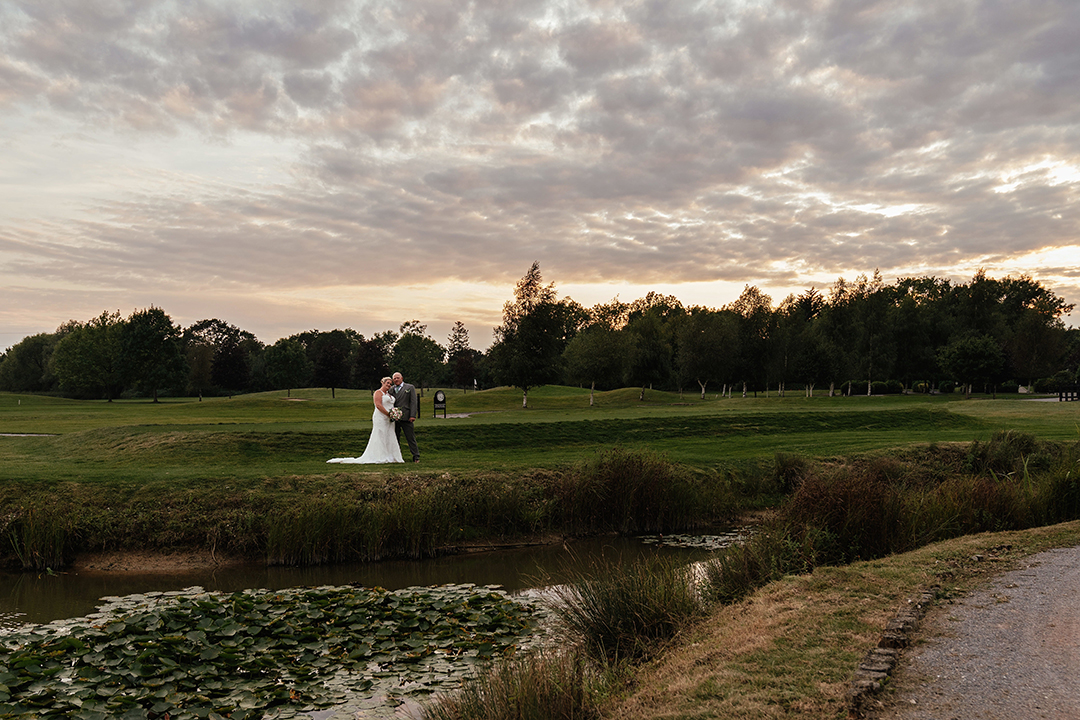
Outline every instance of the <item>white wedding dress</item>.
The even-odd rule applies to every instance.
[[[326,462],[330,463],[370,464],[399,463],[404,462],[399,442],[395,434],[393,422],[376,408],[373,411],[372,421],[373,427],[366,449],[360,457],[333,458]],[[393,397],[388,393],[384,393],[382,397],[382,403],[385,410],[390,411],[394,406],[395,402]]]

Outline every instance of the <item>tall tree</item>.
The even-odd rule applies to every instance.
[[[987,384],[996,383],[1004,366],[1004,354],[1000,346],[990,335],[973,332],[953,340],[939,351],[939,361],[943,367],[965,385],[965,397],[970,397],[972,386],[976,384]]]
[[[159,402],[158,393],[161,388],[175,386],[181,383],[185,368],[181,330],[161,308],[152,307],[134,311],[124,324],[121,336],[121,346],[131,381],[138,387],[151,395],[155,403]]]
[[[19,392],[45,392],[51,390],[56,384],[49,367],[49,362],[60,335],[52,333],[40,333],[25,338],[8,350],[0,364],[0,390]]]
[[[502,325],[494,329],[495,342],[489,351],[488,358],[499,381],[521,389],[523,394],[523,408],[528,408],[528,393],[530,389],[557,380],[560,374],[559,360],[565,347],[586,317],[584,310],[571,300],[559,302],[553,284],[544,285],[538,262],[534,262],[527,273],[515,286],[514,299],[504,304]]]
[[[118,312],[106,312],[84,324],[71,323],[70,329],[57,344],[52,356],[52,369],[62,389],[83,396],[104,395],[109,402],[122,393],[125,387],[127,366],[123,354],[121,343],[124,321]]]
[[[576,334],[566,347],[563,354],[568,379],[572,382],[586,383],[590,385],[589,406],[593,407],[596,386],[598,381],[605,387],[614,387],[622,378],[626,369],[628,335],[613,329],[602,323],[595,323]]]
[[[389,376],[391,372],[388,363],[389,355],[383,344],[375,338],[367,339],[361,337],[355,347],[352,374],[352,383],[353,387],[368,389],[372,391],[378,389],[381,378]]]
[[[281,338],[272,345],[266,348],[262,356],[264,371],[270,387],[277,390],[287,389],[287,396],[291,397],[291,389],[305,386],[314,373],[314,366],[308,357],[304,347],[299,341],[291,338]]]
[[[763,293],[755,286],[746,285],[737,300],[724,308],[740,316],[740,342],[741,354],[740,373],[743,383],[743,396],[746,396],[748,383],[756,389],[759,385],[768,389],[768,377],[766,371],[768,364],[768,343],[775,321],[771,297]]]
[[[248,389],[250,379],[253,356],[260,352],[263,346],[252,333],[242,330],[234,325],[218,319],[206,319],[193,324],[184,330],[184,346],[190,362],[194,359],[198,363],[200,351],[192,349],[196,346],[204,346],[212,349],[210,372],[210,384],[223,392],[240,392]]]
[[[341,330],[337,329],[320,333],[312,341],[308,350],[313,362],[315,385],[321,387],[331,388],[332,398],[336,398],[336,389],[348,386],[351,373],[350,361],[353,356],[353,343],[348,334]]]
[[[427,327],[414,320],[403,324],[400,329],[401,333],[394,347],[392,358],[392,365],[394,370],[401,373],[411,383],[417,386],[423,392],[424,386],[429,387],[436,382],[442,373],[446,350],[426,334]]]
[[[479,353],[471,348],[468,331],[461,321],[456,321],[448,336],[447,355],[447,364],[453,382],[465,391],[468,386],[475,383],[478,358]]]
[[[739,329],[736,317],[733,313],[701,307],[692,307],[677,329],[678,347],[677,365],[679,374],[686,380],[699,384],[701,400],[705,400],[707,384],[712,381],[723,382],[730,379],[738,356]]]

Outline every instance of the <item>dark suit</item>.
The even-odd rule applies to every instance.
[[[414,461],[418,460],[420,456],[414,433],[414,425],[411,419],[419,416],[419,402],[415,386],[404,382],[398,386],[392,386],[391,391],[395,400],[395,407],[402,409],[402,418],[395,422],[395,433],[399,442],[403,432]]]

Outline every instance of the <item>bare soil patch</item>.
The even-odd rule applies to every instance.
[[[70,568],[82,574],[103,573],[101,574],[116,574],[171,573],[212,568],[219,568],[242,565],[248,562],[241,558],[222,556],[203,549],[164,551],[118,551],[87,553],[78,555]]]

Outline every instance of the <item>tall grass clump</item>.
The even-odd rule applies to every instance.
[[[65,551],[72,534],[72,515],[69,510],[48,504],[25,507],[3,519],[2,527],[4,538],[9,544],[13,553],[24,570],[45,570],[62,567],[65,561]]]
[[[467,683],[457,693],[441,696],[423,709],[423,720],[593,720],[600,717],[599,699],[604,693],[604,677],[577,652],[531,652],[501,660]]]
[[[555,618],[556,643],[561,649],[553,653],[533,653],[502,660],[464,685],[457,693],[439,698],[424,710],[424,720],[588,720],[601,717],[600,709],[603,699],[619,688],[630,666],[653,657],[686,626],[704,617],[709,606],[699,591],[695,569],[670,558],[655,557],[627,566],[609,562],[596,562],[588,569],[575,571],[567,584],[554,586],[546,603]]]
[[[586,571],[577,571],[569,583],[555,587],[550,605],[566,642],[581,646],[590,657],[610,665],[647,659],[691,621],[701,618],[706,610],[706,604],[697,586],[693,568],[670,558],[653,557],[624,567],[604,561],[595,563]]]
[[[707,525],[734,505],[720,483],[707,483],[684,467],[669,461],[658,453],[642,450],[611,449],[602,452],[565,476],[556,491],[557,527],[570,532],[593,532],[646,533],[693,529]]]

